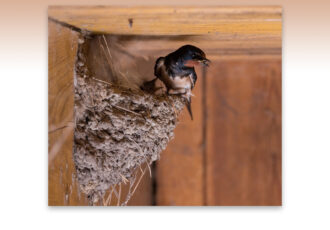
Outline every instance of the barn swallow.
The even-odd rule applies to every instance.
[[[208,66],[210,62],[206,57],[205,53],[197,47],[190,45],[184,45],[175,51],[171,53],[164,57],[159,57],[156,61],[154,71],[155,76],[159,79],[165,84],[168,94],[177,94],[182,95],[185,99],[187,108],[192,120],[193,118],[191,107],[191,98],[192,94],[191,92],[195,85],[197,80],[197,76],[194,67],[200,64]]]

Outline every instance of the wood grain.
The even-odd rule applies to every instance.
[[[78,33],[72,31],[68,28],[64,27],[53,22],[48,23],[49,30],[48,39],[49,44],[48,55],[48,65],[49,73],[48,78],[49,82],[48,89],[48,102],[49,106],[48,110],[49,118],[49,157],[48,180],[48,204],[52,206],[63,205],[87,205],[88,203],[83,194],[80,194],[75,176],[75,170],[72,157],[73,141],[73,116],[74,94],[73,78],[74,66],[78,43],[77,44]]]
[[[49,115],[49,147],[48,190],[48,203],[50,206],[69,205],[79,206],[88,204],[85,194],[81,193],[79,189],[79,185],[76,179],[75,168],[73,160],[73,120],[74,88],[73,84],[74,74],[74,65],[76,59],[79,33],[73,31],[69,28],[53,22],[49,20],[49,36],[48,34],[49,44],[48,56],[49,62],[49,90],[48,99],[49,107],[48,111]],[[152,197],[151,179],[147,174],[142,180],[134,195],[128,204],[133,206],[144,205],[151,205]],[[122,186],[123,193],[127,190],[126,186]],[[113,205],[116,205],[115,199],[113,199]]]
[[[281,59],[265,60],[251,60],[219,61],[212,66],[207,77],[207,131],[206,142],[207,162],[206,166],[207,198],[207,205],[281,205]]]
[[[185,108],[183,112],[179,117],[180,123],[175,130],[175,138],[170,142],[165,151],[161,153],[161,158],[157,165],[156,198],[157,205],[196,206],[204,205],[203,151],[203,138],[202,131],[203,127],[202,116],[202,90],[201,81],[197,81],[196,86],[193,92],[196,96],[192,98],[192,109],[194,118],[191,122],[189,114]],[[201,77],[201,70],[197,71],[197,75]]]
[[[230,34],[234,36],[254,35],[257,36],[267,34],[281,36],[281,20],[282,8],[277,6],[255,7],[192,7],[188,6],[166,7],[124,7],[102,6],[50,6],[48,10],[48,14],[51,18],[76,27],[97,33],[145,35],[190,35],[213,34]]]
[[[51,6],[48,11],[50,19],[78,30],[87,30],[97,33],[104,33],[118,35],[118,44],[131,52],[132,57],[142,55],[152,57],[148,62],[160,54],[167,53],[188,42],[202,48],[213,62],[207,72],[206,89],[202,87],[200,70],[198,73],[199,79],[194,90],[193,111],[195,120],[191,123],[187,110],[180,116],[181,123],[175,130],[175,138],[162,154],[156,170],[156,205],[281,205],[281,49],[282,11],[280,7],[104,7],[65,7]],[[77,188],[72,159],[72,129],[60,127],[70,125],[73,109],[73,99],[72,82],[74,57],[77,43],[77,33],[65,27],[49,22],[49,130],[54,130],[49,135],[49,151],[59,153],[50,157],[49,170],[49,205],[86,205],[87,201]],[[153,199],[151,180],[146,175],[129,205],[150,205]],[[52,151],[53,147],[59,140],[63,140],[59,151]],[[133,19],[130,27],[129,19]]]

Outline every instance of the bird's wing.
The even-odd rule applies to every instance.
[[[197,73],[196,75],[195,71],[194,71],[190,73],[189,76],[191,82],[192,88],[194,87],[197,80]]]
[[[162,57],[159,57],[156,61],[154,68],[154,74],[156,77],[160,77],[160,69],[163,64],[164,66],[164,59],[166,58]]]

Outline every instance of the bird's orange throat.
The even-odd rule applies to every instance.
[[[195,67],[200,65],[200,62],[193,60],[189,60],[185,62],[184,65],[184,66],[189,67]]]

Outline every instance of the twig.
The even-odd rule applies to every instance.
[[[142,173],[133,191],[131,195],[133,195],[138,186],[142,179],[144,174],[145,174],[146,168],[147,170],[147,166],[142,172]]]
[[[121,174],[120,175],[122,178],[125,185],[128,181],[129,183],[129,180]]]
[[[106,203],[106,207],[109,203],[110,206],[111,204],[112,195],[114,188],[113,186],[111,190],[111,185],[110,187],[111,191],[110,192],[107,199],[105,205]]]
[[[110,50],[108,46],[108,44],[106,40],[104,35],[102,35],[103,38],[107,48],[108,52],[110,58],[112,58],[112,56],[110,52]]]
[[[118,74],[119,72],[120,74],[125,80],[129,85],[130,83],[130,82],[128,78],[127,78],[125,74],[124,74],[119,70],[117,70]],[[138,89],[140,89],[140,87],[135,87]]]
[[[117,69],[115,65],[113,65],[113,62],[107,59],[111,70],[112,68],[113,70],[113,75],[115,75],[115,73],[120,73],[121,77],[124,78],[127,83],[130,83],[129,79],[127,78],[125,74],[124,74],[119,70]],[[103,39],[107,49],[110,59],[113,60],[112,53],[111,55],[110,49],[108,45],[107,41],[104,35],[102,35]],[[101,46],[103,49],[104,51],[104,48],[101,44]],[[135,88],[139,89],[141,88],[137,87]],[[116,75],[117,77],[117,74]]]
[[[136,115],[141,117],[145,119],[143,115],[140,114],[125,108],[123,108],[123,107],[111,104],[110,103],[111,106],[117,108],[117,109],[125,111]]]
[[[98,81],[112,86],[112,84],[108,82],[98,79],[97,79],[93,77],[92,79],[96,81]]]
[[[146,161],[149,172],[150,176],[151,179],[152,177],[152,175],[150,166],[148,161]]]
[[[110,68],[111,74],[113,78],[114,76],[114,79],[118,79],[117,78],[113,69],[114,69],[114,67],[111,60],[108,58],[111,58],[107,56],[109,55],[107,55],[104,47],[101,43],[99,39],[100,47],[101,47],[106,58],[109,66]]]
[[[111,61],[109,59],[108,55],[107,55],[104,47],[101,43],[100,45],[104,53],[104,55],[105,55],[107,60],[110,67],[112,67]]]
[[[137,171],[134,176],[130,178],[129,183],[130,181],[130,184],[129,189],[124,202],[120,205],[124,206],[127,205],[127,204],[130,199],[132,195],[132,192],[131,191],[136,179]]]
[[[114,185],[114,193],[118,201],[119,197],[119,193],[118,195],[117,191],[115,187],[117,185]]]
[[[121,192],[121,182],[119,185],[119,197],[117,202],[117,206],[121,205],[120,204]]]

